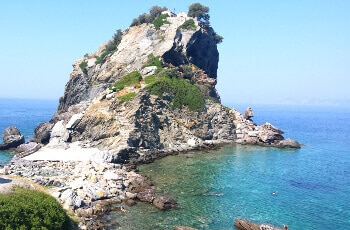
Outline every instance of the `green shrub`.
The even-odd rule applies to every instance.
[[[166,69],[161,72],[160,75],[165,77],[172,78],[177,78],[179,76],[178,69],[179,68],[172,68],[170,69]]]
[[[97,56],[96,59],[95,64],[101,64],[103,62],[103,58],[101,56]]]
[[[152,22],[155,27],[157,30],[160,29],[161,26],[165,24],[170,24],[170,22],[165,19],[170,16],[166,14],[162,14],[160,15]]]
[[[135,71],[132,72],[124,76],[117,81],[111,88],[112,89],[121,90],[125,87],[134,85],[134,86],[142,80],[142,77],[140,73],[141,72]]]
[[[148,76],[144,78],[144,82],[147,84],[153,84],[157,79],[158,78],[154,75],[149,75],[151,76]]]
[[[180,70],[183,74],[183,78],[187,79],[191,79],[193,77],[194,73],[192,69],[192,66],[188,65],[182,65],[181,67],[180,65]]]
[[[83,73],[86,74],[87,74],[87,67],[88,65],[87,61],[84,61],[80,63],[79,66]]]
[[[148,55],[148,62],[143,66],[146,67],[151,66],[155,66],[159,68],[163,68],[163,64],[159,56],[154,56],[152,53]]]
[[[0,194],[0,229],[65,229],[70,229],[70,220],[68,216],[57,201],[52,197],[42,192],[21,188],[16,188],[14,192],[10,194]]]
[[[192,85],[188,80],[184,79],[174,78],[170,78],[162,76],[158,78],[151,84],[145,87],[153,94],[162,97],[164,93],[169,93],[173,95],[172,103],[171,105],[175,108],[180,108],[183,106],[187,106],[190,111],[198,111],[204,108],[205,99],[203,94],[196,85]]]
[[[149,11],[150,12],[149,14],[145,13],[141,14],[138,18],[134,19],[133,20],[130,26],[130,27],[139,25],[145,23],[150,23],[154,21],[163,11],[168,10],[166,7],[153,6]]]
[[[190,20],[186,20],[182,25],[178,27],[178,29],[191,30],[196,30],[196,28],[197,28],[193,19],[188,19]]]
[[[136,95],[136,93],[134,92],[130,92],[132,93],[128,93],[124,95],[117,97],[120,99],[121,103],[128,102],[132,100]]]
[[[223,37],[220,35],[218,35],[218,34],[214,32],[214,38],[216,42],[216,44],[218,44],[222,42],[223,41]]]
[[[123,33],[122,32],[119,28],[114,35],[113,34],[112,40],[109,41],[106,45],[104,50],[102,51],[101,56],[96,57],[95,65],[96,64],[100,64],[104,62],[107,55],[111,55],[118,50],[117,49],[117,48],[120,43],[121,42]]]

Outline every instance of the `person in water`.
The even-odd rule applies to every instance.
[[[127,211],[122,204],[120,207],[120,209],[122,212],[126,212]]]
[[[283,224],[285,230],[288,230],[288,226]]]

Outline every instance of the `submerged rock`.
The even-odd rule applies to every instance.
[[[149,189],[145,189],[141,191],[137,194],[137,198],[141,201],[152,203],[155,198],[155,190],[151,188],[147,188]]]
[[[274,226],[267,224],[259,224],[249,221],[242,219],[236,219],[234,222],[234,226],[238,228],[240,230],[282,230],[282,229],[275,226]]]
[[[156,197],[153,201],[154,206],[159,209],[162,210],[167,210],[178,207],[177,206],[177,204],[176,200],[167,196],[163,195],[163,196]]]
[[[292,139],[288,138],[286,139],[280,140],[276,146],[282,148],[301,148],[301,144],[298,142]]]
[[[177,226],[173,229],[176,230],[196,230],[198,229],[190,227],[182,226]]]

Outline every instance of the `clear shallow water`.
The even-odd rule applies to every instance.
[[[236,217],[246,218],[259,222],[267,222],[280,226],[285,223],[292,229],[346,229],[350,224],[350,120],[350,109],[292,106],[252,106],[255,114],[254,121],[259,124],[268,121],[285,131],[285,137],[295,138],[306,146],[299,150],[283,150],[251,146],[230,145],[214,151],[195,152],[168,157],[140,167],[141,172],[152,177],[156,183],[156,188],[161,192],[176,198],[179,204],[180,209],[162,212],[149,205],[139,202],[135,207],[127,207],[128,213],[113,212],[105,218],[110,220],[110,229],[172,229],[177,225],[185,225],[203,229],[234,229],[233,222]],[[57,101],[9,100],[0,99],[0,131],[11,125],[17,126],[28,141],[33,135],[34,128],[39,124],[51,118],[57,107]],[[9,161],[12,155],[0,152],[0,163]],[[276,190],[278,195],[271,195]],[[217,197],[213,194],[223,194]],[[240,111],[246,109],[241,107]]]
[[[25,138],[26,142],[30,140],[34,135],[34,130],[36,126],[45,121],[49,121],[57,109],[58,101],[54,100],[38,100],[16,99],[0,99],[0,131],[1,133],[8,127],[13,125],[17,127]],[[12,158],[13,154],[8,153],[0,151],[0,165],[1,165],[7,162]],[[0,141],[2,144],[2,135]]]
[[[114,213],[109,217],[121,225],[120,229],[172,229],[177,225],[185,225],[201,229],[234,229],[233,224],[234,219],[240,217],[259,222],[267,222],[281,227],[286,223],[290,229],[346,229],[350,224],[350,151],[348,147],[350,143],[350,113],[349,109],[310,107],[265,106],[263,107],[253,107],[256,116],[254,120],[259,124],[268,121],[285,131],[285,136],[295,138],[305,145],[301,150],[284,150],[251,146],[232,145],[223,147],[219,150],[203,152],[196,152],[167,157],[148,165],[144,165],[140,167],[141,172],[151,176],[156,182],[156,188],[163,193],[168,194],[177,199],[181,209],[164,212],[159,211],[152,207],[141,203],[134,207],[129,207],[126,214]],[[277,191],[276,195],[271,194]],[[113,228],[117,229],[117,224]],[[223,196],[214,196],[218,194]]]

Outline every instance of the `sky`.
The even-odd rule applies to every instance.
[[[220,56],[217,88],[223,103],[230,106],[238,103],[255,104],[293,104],[350,105],[350,0],[250,0],[201,0],[200,3],[210,8],[210,22],[215,31],[225,39],[218,46]],[[64,94],[64,87],[72,70],[72,64],[86,54],[96,51],[100,45],[111,38],[117,29],[126,29],[133,19],[146,12],[154,5],[165,6],[177,13],[182,11],[187,12],[189,5],[199,1],[175,0],[146,1],[142,0],[119,1],[59,0],[55,1],[35,0],[12,0],[0,2],[0,27],[2,31],[0,38],[0,73],[1,83],[0,98],[14,98],[57,99]]]

